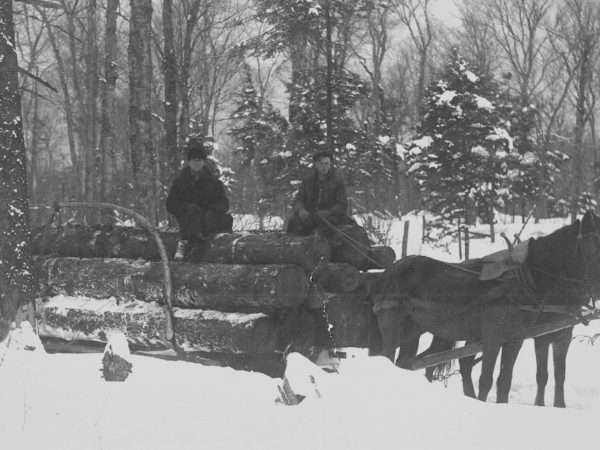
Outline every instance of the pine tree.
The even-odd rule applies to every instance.
[[[257,19],[270,25],[270,31],[255,46],[257,52],[266,58],[281,52],[290,58],[291,79],[287,85],[289,97],[289,127],[286,150],[286,161],[282,162],[281,185],[284,193],[296,188],[312,161],[312,156],[316,151],[325,150],[333,153],[336,167],[340,169],[347,181],[355,185],[355,190],[366,191],[373,178],[384,181],[383,173],[391,173],[390,167],[378,159],[383,151],[389,155],[395,150],[395,144],[389,140],[370,135],[362,124],[356,122],[352,116],[352,109],[369,95],[369,84],[353,71],[348,61],[349,49],[349,34],[362,19],[361,12],[367,7],[373,7],[372,2],[341,0],[331,0],[325,3],[308,0],[259,0],[257,4]],[[370,199],[376,195],[371,188]]]
[[[518,164],[518,155],[515,151],[510,133],[509,106],[501,96],[497,85],[491,77],[468,69],[466,61],[454,51],[451,60],[442,79],[432,84],[428,89],[423,118],[417,129],[417,136],[410,144],[408,154],[409,172],[421,187],[426,208],[440,217],[437,226],[445,227],[452,221],[460,220],[469,223],[473,221],[476,213],[493,224],[494,208],[503,205],[509,194],[509,182],[507,176]]]
[[[264,98],[255,89],[250,69],[246,64],[244,82],[238,102],[232,117],[238,124],[230,131],[238,143],[235,151],[240,168],[241,178],[249,180],[251,184],[247,186],[240,185],[240,194],[244,199],[245,204],[257,204],[257,210],[252,212],[257,213],[261,220],[260,225],[262,229],[262,218],[269,214],[277,214],[282,215],[289,198],[281,195],[281,171],[285,168],[289,155],[286,149],[286,137],[288,124],[284,117]]]

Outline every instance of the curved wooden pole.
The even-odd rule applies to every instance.
[[[168,257],[163,243],[155,227],[145,217],[133,210],[116,204],[100,202],[70,202],[66,203],[60,202],[50,204],[33,204],[29,206],[33,208],[41,207],[46,208],[76,208],[80,207],[85,208],[114,209],[134,217],[145,230],[151,234],[155,241],[159,251],[164,277],[164,293],[165,303],[167,311],[166,332],[168,340],[172,343],[174,350],[179,354],[179,349],[174,331],[174,317],[172,303],[172,283]]]

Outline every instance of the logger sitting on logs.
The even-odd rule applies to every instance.
[[[203,242],[214,234],[222,232],[232,232],[233,217],[228,213],[229,202],[226,196],[224,185],[210,169],[207,160],[207,146],[213,143],[209,140],[191,136],[186,142],[185,147],[188,164],[174,181],[166,201],[167,211],[175,216],[179,225],[180,237],[174,257],[175,261],[183,259],[186,249]]]
[[[329,241],[333,236],[333,227],[338,227],[342,225],[355,224],[354,220],[347,214],[348,208],[348,199],[343,178],[335,172],[332,166],[332,154],[324,150],[314,154],[313,161],[315,169],[310,175],[303,179],[299,190],[296,195],[293,205],[293,216],[288,219],[287,232],[298,235],[309,235],[318,228]]]

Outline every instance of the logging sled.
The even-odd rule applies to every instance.
[[[282,375],[284,367],[284,353],[299,352],[314,360],[320,353],[346,347],[371,347],[378,338],[378,329],[366,287],[371,279],[368,269],[389,267],[395,261],[395,253],[390,247],[372,246],[364,230],[346,230],[349,238],[333,246],[318,234],[299,236],[281,232],[219,234],[186,254],[184,261],[162,261],[160,247],[150,233],[139,228],[102,226],[88,227],[69,224],[33,229],[32,246],[39,285],[36,313],[39,334],[48,351],[101,351],[111,332],[123,333],[133,351],[161,356],[262,371],[272,375]],[[158,236],[167,255],[173,255],[178,239],[178,232],[158,231]],[[169,299],[165,297],[165,278],[169,279]]]
[[[385,355],[400,367],[413,370],[425,369],[430,381],[454,360],[459,361],[465,395],[485,400],[491,390],[496,359],[501,353],[501,368],[497,383],[497,402],[508,402],[513,367],[524,339],[535,339],[538,390],[535,403],[543,406],[548,373],[548,348],[553,346],[555,385],[554,406],[563,406],[566,357],[574,325],[600,318],[596,303],[600,287],[600,218],[589,211],[583,218],[544,237],[533,239],[485,257],[453,264],[418,255],[408,256],[396,261],[392,248],[371,246],[365,233],[360,247],[360,234],[348,239],[349,248],[335,247],[318,235],[300,237],[281,232],[220,234],[182,262],[168,262],[172,286],[169,311],[165,311],[164,267],[159,250],[147,233],[133,228],[65,226],[39,229],[32,236],[40,289],[37,313],[39,333],[48,348],[60,351],[88,351],[92,345],[102,345],[111,331],[123,332],[134,351],[173,356],[173,341],[179,346],[177,357],[282,376],[286,354],[297,351],[315,362],[320,354],[347,347],[367,348],[372,355]],[[177,233],[159,232],[168,254],[175,250]],[[477,394],[470,373],[480,352],[482,367]],[[418,355],[419,339],[426,331],[434,336],[430,348]],[[463,347],[455,348],[456,341],[466,341]]]

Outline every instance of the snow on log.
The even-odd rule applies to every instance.
[[[286,367],[282,385],[280,386],[281,400],[284,404],[295,405],[305,399],[314,400],[318,400],[327,395],[332,388],[335,380],[333,375],[327,373],[311,361],[304,356],[298,353],[290,353],[286,359]]]
[[[331,250],[328,242],[320,236],[296,236],[281,232],[270,232],[259,234],[219,234],[197,251],[188,251],[187,260],[194,262],[205,262],[229,264],[299,264],[308,270],[314,268],[322,258],[328,260],[331,256]],[[39,228],[33,231],[32,242],[32,253],[46,255],[50,254],[86,258],[137,258],[156,261],[160,258],[155,242],[144,230],[130,227],[104,227],[94,228],[78,226],[66,226],[55,228]],[[161,231],[159,234],[169,255],[174,254],[178,239],[178,233]]]
[[[299,265],[263,265],[198,264],[181,262],[171,264],[171,271],[173,287],[172,298],[174,306],[209,309],[222,311],[261,312],[271,314],[281,309],[294,307],[304,302],[308,288],[308,275]],[[49,296],[61,294],[73,296],[80,295],[100,299],[113,296],[120,300],[163,301],[163,274],[161,264],[142,260],[58,257],[36,257],[42,295]]]
[[[312,281],[319,284],[325,291],[334,292],[349,292],[354,290],[358,287],[360,280],[359,270],[355,266],[345,263],[334,263],[322,262],[315,271],[311,273]]]
[[[395,251],[391,247],[387,246],[372,246],[369,252],[367,260],[360,267],[361,270],[371,270],[386,269],[390,267],[395,261],[396,257]]]
[[[369,348],[378,333],[376,318],[372,310],[372,302],[364,293],[338,293],[334,294],[328,293],[328,300],[322,309],[313,312],[317,318],[319,329],[317,344],[326,348],[347,347]]]
[[[165,334],[166,317],[163,309],[157,304],[135,301],[119,303],[114,298],[101,300],[79,297],[56,296],[44,301],[38,301],[36,311],[39,336],[69,340],[106,342],[109,334],[117,330],[124,334],[131,345],[150,348],[167,348],[171,345]],[[272,353],[278,345],[279,327],[275,320],[262,313],[250,314],[230,313],[208,310],[195,310],[174,308],[175,320],[174,325],[177,341],[181,348],[186,351],[194,351],[257,354]]]

